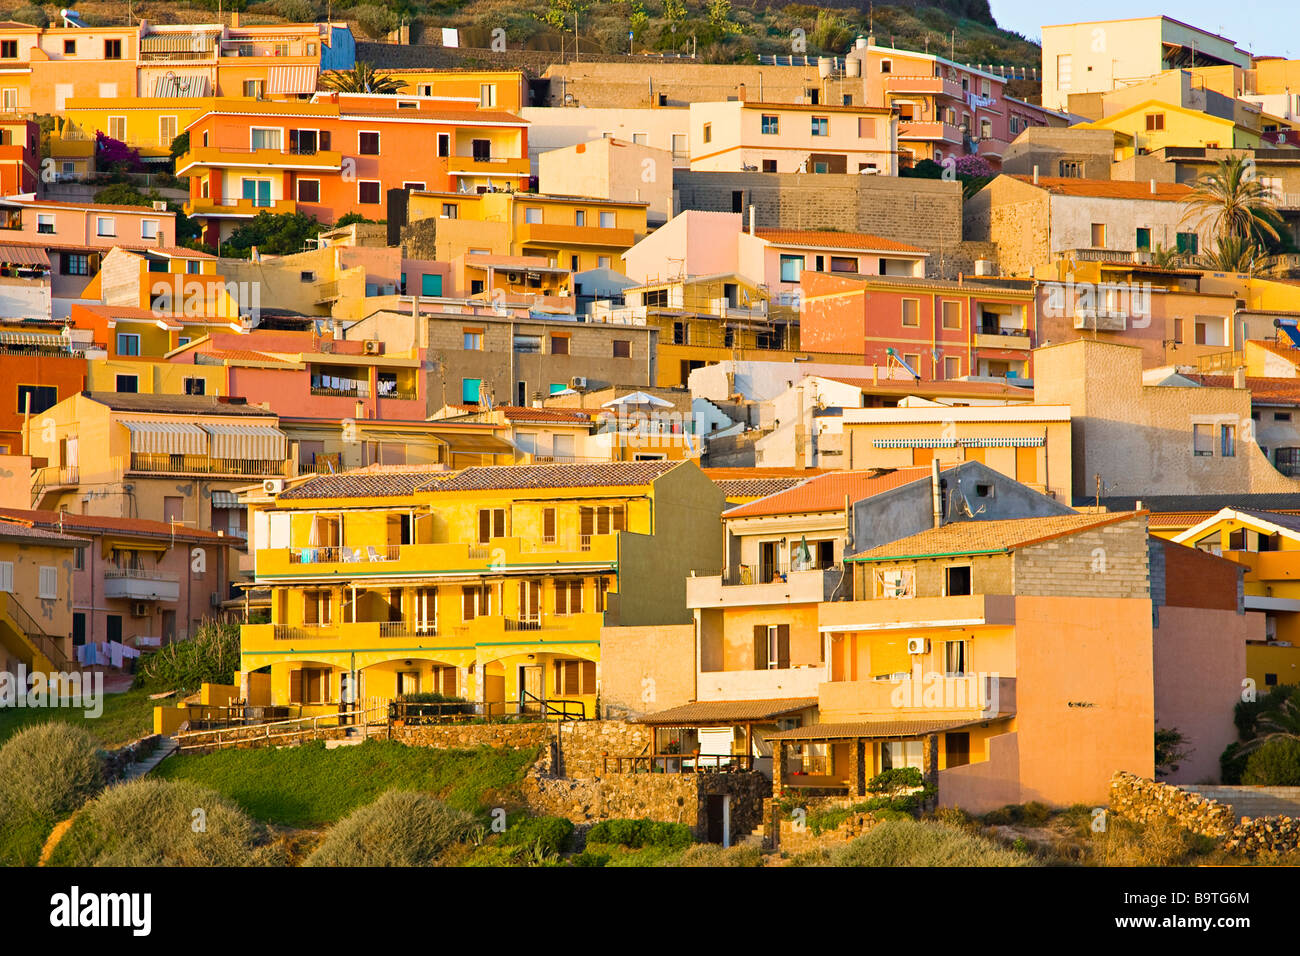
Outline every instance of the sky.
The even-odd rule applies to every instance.
[[[1205,30],[1225,36],[1235,41],[1238,47],[1256,55],[1276,55],[1300,59],[1300,34],[1293,4],[1278,0],[1250,0],[1246,3],[1226,3],[1222,0],[1180,0],[1176,3],[1149,3],[1137,0],[1092,0],[1084,6],[1059,0],[990,0],[991,10],[1000,27],[1020,33],[1037,42],[1043,25],[1159,15],[1163,14]]]

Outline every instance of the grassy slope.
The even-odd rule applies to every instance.
[[[535,758],[536,752],[487,748],[459,751],[404,746],[395,742],[372,740],[359,745],[327,751],[322,742],[284,749],[231,750],[205,755],[175,756],[163,762],[156,772],[165,779],[188,779],[215,789],[264,822],[295,827],[305,827],[331,823],[390,789],[409,789],[433,792],[453,807],[478,812],[511,800],[512,791]]]
[[[82,710],[73,708],[48,708],[36,710],[21,708],[0,709],[0,744],[19,729],[34,723],[49,720],[60,720],[82,726],[96,737],[102,747],[109,749],[122,745],[152,732],[153,707],[156,702],[148,700],[148,691],[134,690],[123,693],[105,695],[102,714],[97,718],[87,718]]]

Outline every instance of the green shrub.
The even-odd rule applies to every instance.
[[[188,782],[174,782],[145,778],[105,790],[80,812],[53,852],[51,866],[239,866],[284,864],[283,853],[268,844],[268,832],[216,792]]]
[[[48,818],[52,825],[76,810],[103,788],[102,771],[94,738],[82,728],[58,720],[30,726],[15,733],[0,749],[0,792],[9,817]]]
[[[603,867],[607,865],[611,858],[611,854],[607,852],[595,852],[591,850],[586,850],[580,854],[576,855],[570,859],[570,865],[577,867]]]
[[[998,809],[985,814],[982,819],[984,823],[992,825],[1020,825],[1038,827],[1045,825],[1051,816],[1052,811],[1050,807],[1039,802],[1031,802],[1020,805],[1006,805]]]
[[[719,844],[699,844],[687,848],[681,858],[680,865],[686,867],[744,867],[751,868],[763,866],[762,852],[755,846],[734,846],[724,850]]]
[[[395,13],[385,7],[373,4],[364,4],[353,7],[349,12],[349,18],[355,20],[362,31],[371,39],[381,39],[398,27],[398,19]]]
[[[925,780],[919,768],[908,767],[885,770],[874,776],[867,784],[867,790],[872,793],[893,793],[902,790],[924,786]]]
[[[542,852],[552,854],[567,852],[571,847],[575,824],[566,819],[557,817],[529,817],[521,815],[518,819],[509,820],[506,831],[501,835],[501,843],[508,846],[539,846]]]
[[[240,642],[238,625],[224,622],[207,621],[201,624],[192,638],[172,643],[141,658],[134,683],[135,687],[160,691],[176,689],[196,692],[202,683],[233,684],[234,674],[240,665]]]
[[[614,845],[631,848],[654,847],[682,849],[694,842],[690,829],[683,824],[641,819],[613,819],[597,823],[587,834],[587,843]]]
[[[832,851],[829,858],[829,865],[847,867],[1011,866],[1032,865],[1025,855],[1001,848],[989,840],[964,830],[946,825],[899,819],[884,821],[846,846]]]
[[[29,24],[39,27],[46,27],[49,23],[49,19],[42,8],[34,4],[29,3],[21,6],[14,10],[9,18],[17,22]]]
[[[1224,785],[1238,785],[1242,783],[1242,779],[1249,754],[1242,752],[1243,743],[1235,742],[1228,745],[1219,758],[1220,768],[1220,778]]]
[[[1264,743],[1248,755],[1241,779],[1243,784],[1269,786],[1300,786],[1300,739],[1283,737],[1277,737]]]
[[[408,791],[388,791],[372,804],[359,808],[332,828],[306,863],[312,866],[423,866],[436,864],[440,854],[452,844],[467,841],[481,833],[481,827],[470,813],[453,809],[428,794]]]
[[[271,6],[276,15],[291,23],[309,23],[316,22],[320,15],[320,7],[309,0],[273,0]]]
[[[1300,686],[1287,684],[1283,684],[1274,687],[1266,694],[1253,701],[1238,701],[1234,709],[1234,720],[1240,740],[1245,741],[1251,740],[1256,736],[1259,717],[1266,713],[1279,710],[1285,702],[1300,690]]]

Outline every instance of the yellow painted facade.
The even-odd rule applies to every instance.
[[[1157,100],[1149,100],[1095,121],[1075,125],[1079,129],[1110,130],[1124,135],[1124,143],[1116,149],[1116,160],[1130,159],[1137,151],[1151,152],[1169,146],[1193,147],[1258,148],[1260,144],[1259,132],[1236,124],[1231,120]]]
[[[399,69],[380,70],[383,75],[392,77],[401,83],[400,92],[412,95],[453,98],[477,102],[480,107],[515,112],[530,104],[524,75],[518,71],[451,71],[431,69]]]

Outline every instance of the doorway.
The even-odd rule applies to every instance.
[[[721,844],[724,849],[730,847],[730,795],[709,794],[706,803],[707,827],[707,841],[716,844]]]
[[[539,665],[520,665],[518,675],[520,703],[520,711],[532,713],[540,712],[544,689],[543,674],[543,668]]]

